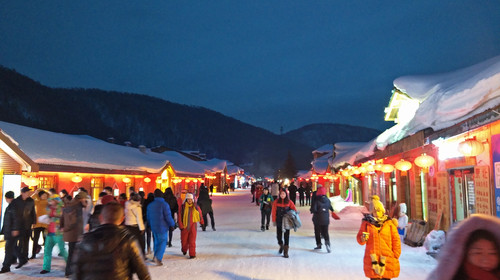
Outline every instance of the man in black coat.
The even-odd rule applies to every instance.
[[[30,196],[32,192],[29,187],[25,187],[21,189],[21,195],[16,198],[12,203],[13,205],[15,218],[14,223],[14,227],[18,232],[16,239],[16,254],[19,262],[15,269],[20,268],[25,265],[28,261],[29,242],[31,235],[32,224],[36,224],[36,218],[35,205],[34,201]]]
[[[10,272],[10,268],[11,264],[15,261],[16,257],[15,256],[15,239],[18,233],[15,231],[14,226],[15,215],[13,205],[11,202],[14,200],[14,192],[9,191],[5,194],[5,198],[8,204],[9,204],[5,210],[4,214],[4,218],[3,225],[1,232],[4,236],[5,241],[5,252],[4,261],[0,273]]]
[[[294,184],[293,181],[288,188],[289,193],[289,197],[291,201],[295,204],[296,204],[296,196],[297,188]]]
[[[135,272],[139,280],[150,280],[151,276],[145,263],[141,248],[134,236],[124,227],[120,225],[124,218],[123,207],[117,203],[108,203],[103,207],[100,217],[101,225],[94,230],[85,234],[81,242],[77,246],[73,263],[73,270],[72,279],[79,279],[84,280],[89,279],[96,280],[102,279],[109,280],[131,280]]]
[[[313,249],[317,250],[321,249],[321,235],[324,238],[327,251],[329,254],[331,251],[330,242],[328,229],[329,225],[330,211],[333,212],[333,208],[329,199],[326,195],[326,189],[322,185],[318,184],[317,191],[313,195],[313,200],[311,206],[310,211],[313,215],[312,219],[314,226],[314,230],[316,242],[317,246]]]

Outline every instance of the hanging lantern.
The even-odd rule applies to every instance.
[[[145,177],[144,180],[144,182],[148,183],[152,181],[151,180],[149,177]]]
[[[378,163],[374,165],[374,170],[377,171],[381,171],[383,166],[383,165],[382,163]]]
[[[29,177],[25,182],[25,184],[29,186],[29,187],[33,187],[38,185],[39,183],[39,182],[38,178],[34,177]]]
[[[71,180],[71,181],[75,183],[79,183],[83,180],[82,177],[78,176],[80,175],[76,175],[72,177]]]
[[[384,173],[389,173],[393,172],[394,168],[395,167],[390,164],[384,164],[381,169],[380,171],[382,171]]]
[[[349,176],[349,174],[348,170],[342,170],[341,172],[342,176],[347,177]]]
[[[352,173],[356,175],[359,175],[361,172],[359,168],[358,167],[354,167],[356,168],[353,168]]]
[[[363,165],[359,167],[358,170],[363,174],[367,172],[367,170],[366,166]]]
[[[480,154],[484,151],[484,147],[482,143],[476,140],[476,137],[475,137],[464,140],[463,142],[459,143],[458,148],[459,152],[465,156],[469,157],[476,156]]]
[[[374,165],[372,164],[368,164],[366,167],[367,172],[374,172],[375,170]]]
[[[122,179],[123,182],[127,184],[131,182],[131,179],[127,177],[126,177]]]
[[[434,164],[435,160],[432,156],[430,156],[425,153],[424,153],[415,159],[414,163],[418,166],[422,168],[424,173],[426,173],[428,172],[428,168]]]
[[[402,159],[396,163],[395,166],[396,169],[400,170],[402,175],[406,175],[408,170],[409,170],[413,167],[412,166],[411,162],[407,161],[403,159]]]

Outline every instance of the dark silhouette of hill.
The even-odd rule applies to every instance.
[[[229,160],[257,175],[272,175],[276,169],[281,168],[290,150],[298,169],[309,169],[313,147],[272,133],[268,131],[242,122],[206,108],[183,105],[146,95],[106,91],[95,89],[64,89],[47,87],[15,71],[0,66],[0,120],[21,125],[57,132],[72,134],[85,134],[104,140],[112,137],[116,139],[116,143],[132,142],[132,146],[145,145],[149,147],[164,146],[180,150],[198,150],[206,154],[209,159],[215,157]]]
[[[381,133],[381,131],[374,129],[364,127],[341,124],[319,123],[321,124],[311,124],[285,133],[284,136],[311,147],[318,148],[326,144],[334,144],[340,142],[361,142],[370,141]]]

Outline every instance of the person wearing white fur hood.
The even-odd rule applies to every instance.
[[[448,235],[447,241],[438,256],[438,265],[431,273],[427,279],[430,280],[459,280],[463,279],[468,280],[487,280],[500,279],[500,219],[496,217],[482,214],[475,214],[468,218],[462,221],[455,226]]]

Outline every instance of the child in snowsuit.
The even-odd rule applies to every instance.
[[[371,214],[366,214],[362,221],[357,237],[357,242],[361,245],[366,245],[363,263],[364,263],[364,272],[366,277],[372,279],[389,279],[398,277],[400,272],[399,257],[401,253],[401,243],[399,235],[397,231],[397,221],[389,218],[385,213],[385,209],[378,196],[372,196],[370,207],[371,209]]]
[[[434,271],[429,275],[428,280],[452,280],[459,279],[485,280],[500,279],[500,230],[500,219],[493,216],[481,214],[474,214],[474,215],[460,222],[454,228],[449,234],[446,242],[439,255],[438,264]]]
[[[199,222],[204,226],[204,221],[202,217],[202,213],[200,208],[194,203],[194,197],[192,193],[187,193],[183,204],[179,208],[178,222],[181,233],[181,241],[182,247],[181,249],[183,254],[186,255],[188,251],[191,259],[196,258],[196,246],[197,224]]]
[[[398,225],[398,232],[400,236],[401,241],[403,243],[406,232],[406,227],[408,223],[408,216],[406,215],[407,207],[405,203],[401,203],[400,205],[399,203]]]
[[[261,219],[261,231],[269,230],[270,217],[272,208],[273,201],[273,197],[272,196],[269,192],[269,188],[264,188],[263,194],[261,195],[259,199],[260,203]]]
[[[57,244],[61,255],[64,257],[65,261],[67,261],[68,254],[65,248],[65,244],[63,240],[63,236],[60,230],[60,220],[62,213],[62,208],[64,205],[61,199],[56,196],[48,199],[48,205],[47,210],[48,216],[50,220],[48,227],[48,232],[45,243],[43,265],[43,269],[39,274],[45,274],[50,272],[51,268],[52,251],[55,244]]]

